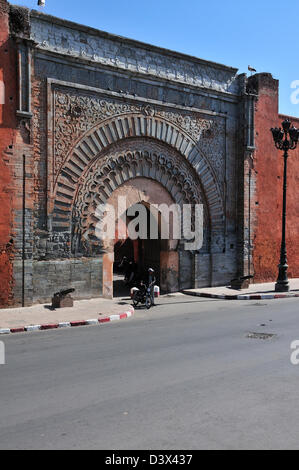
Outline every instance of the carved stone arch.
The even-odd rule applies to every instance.
[[[91,163],[82,176],[75,192],[72,214],[72,255],[93,255],[101,252],[102,246],[98,243],[95,233],[96,226],[99,221],[97,214],[97,206],[106,204],[114,191],[130,180],[138,178],[144,178],[157,182],[168,191],[173,201],[178,205],[202,203],[204,205],[205,223],[206,230],[205,235],[205,250],[209,244],[210,224],[210,215],[208,205],[198,177],[188,162],[183,160],[177,153],[162,144],[150,142],[146,143],[135,139],[130,141],[129,148],[127,142],[118,145],[118,150],[113,152],[109,151],[105,155]]]
[[[161,142],[174,149],[182,158],[180,163],[185,161],[198,175],[203,188],[210,214],[212,232],[220,239],[223,237],[224,227],[224,214],[222,194],[215,175],[207,159],[199,149],[196,142],[186,133],[172,122],[151,115],[137,114],[118,116],[105,121],[89,130],[77,143],[66,159],[57,177],[54,191],[53,224],[53,231],[69,231],[69,221],[71,217],[73,203],[79,187],[81,191],[86,192],[89,188],[81,189],[80,184],[85,178],[86,172],[92,171],[94,162],[98,161],[111,148],[115,147],[121,142],[136,138],[156,142]],[[138,172],[143,166],[144,176],[153,177],[152,161],[145,154],[142,161],[135,157],[133,165],[130,164],[130,158],[128,154],[127,158],[119,161],[123,168],[120,177],[127,178]],[[179,164],[167,169],[161,158],[162,173],[165,180],[170,179],[172,184],[179,188],[185,177],[179,173]],[[102,185],[98,187],[104,198],[110,190],[109,185],[115,183],[112,178],[108,186]],[[108,162],[102,170],[103,175],[112,169]],[[182,192],[182,196],[188,192],[188,183],[185,181],[186,188]]]

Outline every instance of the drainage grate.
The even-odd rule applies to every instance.
[[[261,333],[251,332],[247,334],[246,337],[252,339],[260,339],[264,340],[271,339],[277,336],[276,334]]]

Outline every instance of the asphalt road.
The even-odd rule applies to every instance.
[[[135,318],[107,325],[66,330],[21,334],[0,338],[5,343],[7,365],[0,367],[0,449],[211,449],[299,449],[299,366],[292,365],[290,343],[299,338],[299,299],[264,301],[218,301],[179,296],[160,300],[161,304],[150,311],[138,310]],[[272,339],[263,340],[245,337],[250,332],[262,332],[278,335]]]

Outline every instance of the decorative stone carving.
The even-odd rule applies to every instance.
[[[204,204],[205,224],[205,240],[203,251],[207,251],[209,242],[209,214],[199,181],[187,162],[182,162],[174,152],[166,154],[164,147],[156,144],[155,148],[140,146],[135,142],[129,146],[122,145],[123,149],[113,153],[109,153],[103,158],[94,162],[85,173],[85,178],[81,178],[74,203],[72,215],[72,253],[89,256],[101,253],[102,246],[95,234],[95,229],[98,219],[96,210],[99,204],[105,204],[115,188],[132,178],[147,176],[161,183],[170,193],[177,204],[192,204],[200,203]]]
[[[90,129],[104,121],[113,117],[139,115],[158,118],[166,122],[174,123],[178,127],[192,139],[208,158],[217,176],[218,182],[223,184],[225,175],[225,126],[224,119],[219,117],[204,118],[195,112],[166,110],[161,106],[156,106],[133,102],[129,99],[125,104],[115,99],[100,97],[95,94],[89,94],[59,87],[54,89],[54,162],[55,173],[58,174],[68,154],[77,140]]]

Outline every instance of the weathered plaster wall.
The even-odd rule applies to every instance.
[[[256,103],[255,116],[256,146],[253,164],[253,173],[256,184],[256,189],[252,199],[253,221],[253,260],[255,275],[255,282],[272,281],[276,280],[278,272],[277,266],[280,258],[283,181],[283,152],[275,149],[270,127],[281,127],[281,122],[287,117],[278,115],[278,82],[272,78],[270,74],[261,74],[255,78],[259,96]],[[290,151],[288,162],[287,226],[287,246],[290,277],[299,277],[299,254],[298,250],[299,234],[299,148],[294,151]],[[289,117],[295,126],[299,129],[299,119]]]
[[[15,112],[16,108],[15,67],[15,51],[13,43],[9,38],[9,6],[5,0],[0,0],[0,86],[1,84],[0,97],[0,306],[8,306],[12,301],[12,297],[13,281],[12,276],[13,268],[12,263],[14,251],[13,236],[13,216],[12,212],[13,204],[13,196],[12,179],[13,169],[11,165],[12,149],[15,137],[16,119]]]
[[[289,273],[290,277],[295,278],[299,278],[299,254],[298,250],[299,244],[299,190],[298,192],[299,184],[299,147],[294,151],[290,151],[290,157],[288,161],[288,198],[287,205],[288,216],[287,225],[287,247],[288,251]],[[299,118],[289,118],[295,126],[299,129]],[[282,187],[280,184],[279,193],[279,200],[281,205],[282,197]],[[279,115],[279,122],[285,119],[285,116]],[[281,155],[280,156],[280,160],[282,160]],[[281,176],[280,181],[283,180]],[[280,168],[282,163],[280,162]],[[282,169],[280,174],[282,175]]]

